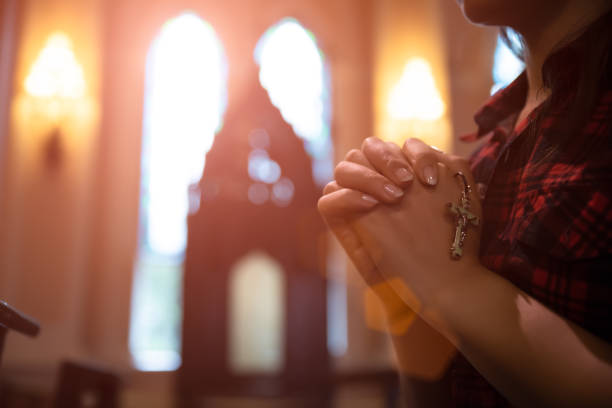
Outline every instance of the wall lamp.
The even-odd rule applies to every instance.
[[[44,128],[48,134],[45,137],[43,148],[45,165],[49,169],[54,169],[61,166],[64,154],[64,133],[68,122],[78,115],[82,105],[86,103],[86,83],[84,78],[83,69],[74,54],[71,41],[67,35],[61,32],[55,32],[49,36],[44,47],[40,52],[32,65],[24,83],[28,103],[35,111],[37,119],[45,121]]]
[[[407,61],[400,79],[396,83],[390,90],[386,108],[391,131],[386,137],[392,141],[400,143],[408,136],[421,138],[427,143],[435,145],[444,150],[449,148],[450,131],[446,116],[446,107],[436,83],[431,67],[428,61],[420,57],[414,57]]]

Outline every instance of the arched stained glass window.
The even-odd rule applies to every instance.
[[[273,104],[279,109],[284,119],[290,124],[297,135],[304,140],[305,147],[313,161],[313,178],[321,187],[331,179],[333,172],[333,153],[330,136],[330,120],[331,114],[328,70],[325,64],[325,58],[318,46],[314,35],[293,18],[285,18],[266,31],[257,45],[254,58],[260,67],[260,82],[267,91]],[[346,285],[342,260],[335,257],[328,260],[328,320],[328,348],[333,355],[341,355],[347,350],[347,332]]]
[[[139,246],[135,267],[130,334],[130,348],[136,367],[142,370],[172,370],[180,366],[180,340],[182,267],[186,245],[186,216],[199,203],[189,199],[188,192],[200,179],[204,166],[205,156],[212,144],[215,134],[222,126],[222,116],[226,103],[226,65],[222,47],[212,27],[194,13],[186,12],[166,22],[152,44],[147,57],[142,153]]]
[[[501,36],[498,36],[497,43],[494,55],[494,61],[492,73],[494,84],[491,89],[491,94],[493,94],[511,83],[524,69],[524,64],[512,51],[503,40]],[[517,33],[509,30],[509,39],[519,47],[520,47],[520,40]]]
[[[234,265],[230,274],[229,299],[229,366],[235,373],[244,374],[264,373],[271,374],[281,372],[284,364],[285,314],[285,279],[284,272],[279,263],[264,253],[258,251],[248,254]]]
[[[313,160],[313,176],[318,185],[324,185],[331,179],[333,162],[330,135],[330,100],[328,78],[324,56],[318,47],[314,35],[303,27],[298,21],[292,18],[285,18],[266,31],[255,48],[255,59],[260,67],[260,82],[267,91],[273,104],[279,109],[283,117],[293,128],[296,134],[304,140],[306,149]]]

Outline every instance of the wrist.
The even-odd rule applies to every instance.
[[[470,320],[476,316],[475,309],[481,307],[482,295],[488,285],[487,281],[493,274],[479,263],[477,259],[471,261],[466,258],[456,262],[456,268],[453,268],[452,274],[453,278],[447,280],[432,291],[426,303],[420,313],[423,319],[447,337],[451,341],[457,345],[462,335],[462,326],[466,319]]]
[[[420,305],[412,293],[400,278],[386,280],[369,287],[365,294],[366,316],[368,320],[368,314],[373,312],[376,303],[380,304],[386,328],[392,335],[400,335],[405,333],[414,321],[417,315]]]

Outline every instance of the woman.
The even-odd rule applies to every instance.
[[[608,0],[465,0],[459,2],[467,18],[473,23],[509,27],[521,35],[526,70],[515,82],[492,97],[475,117],[479,129],[473,138],[486,137],[486,143],[473,156],[470,163],[438,151],[417,140],[409,139],[401,149],[374,138],[367,139],[360,150],[352,150],[336,168],[335,181],[327,186],[318,208],[367,282],[374,287],[387,283],[386,302],[391,292],[418,315],[418,333],[441,345],[448,339],[462,353],[449,368],[454,406],[612,407],[612,73],[612,3]],[[400,361],[410,361],[415,352],[410,339],[395,339],[394,344]]]

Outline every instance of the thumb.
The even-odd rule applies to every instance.
[[[418,139],[414,138],[406,139],[406,141],[401,149],[408,160],[415,173],[421,182],[426,185],[433,186],[437,185],[439,179],[437,163],[444,161],[444,154],[438,150],[435,149]]]

